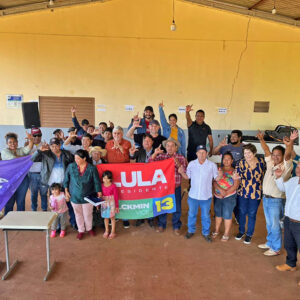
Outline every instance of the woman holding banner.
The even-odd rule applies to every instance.
[[[27,138],[29,142],[27,146],[23,147],[18,147],[18,138],[17,134],[13,133],[7,133],[5,137],[6,141],[7,147],[1,151],[2,160],[11,160],[20,157],[27,156],[30,152],[33,147],[33,139],[32,135],[26,132]],[[13,195],[8,201],[5,206],[5,216],[8,212],[13,210],[15,202],[17,203],[17,211],[25,211],[25,199],[26,195],[29,185],[29,179],[27,173],[26,175],[21,183]]]

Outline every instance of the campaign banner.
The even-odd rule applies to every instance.
[[[31,155],[27,156],[9,160],[0,160],[0,210],[3,208],[22,182],[24,178],[28,172],[33,162],[31,160]]]
[[[168,159],[166,160],[149,163],[135,163],[113,164],[103,164],[97,165],[98,172],[101,180],[102,176],[102,173],[107,170],[111,171],[113,175],[113,183],[118,187],[119,201],[119,206],[120,212],[116,214],[116,218],[123,219],[142,219],[154,217],[166,213],[172,213],[176,211],[175,190],[175,165],[173,159]]]

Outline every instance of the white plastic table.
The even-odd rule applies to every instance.
[[[0,220],[0,227],[4,232],[5,243],[6,257],[6,266],[7,268],[6,273],[2,276],[2,280],[6,279],[18,263],[17,259],[11,266],[10,263],[9,256],[8,233],[9,230],[20,231],[26,230],[33,231],[46,231],[46,243],[47,265],[47,272],[44,278],[45,282],[47,280],[54,266],[54,262],[50,267],[50,247],[49,232],[52,222],[56,219],[57,215],[55,212],[49,212],[15,211],[10,211],[4,218]]]

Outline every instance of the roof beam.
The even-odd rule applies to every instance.
[[[235,13],[242,14],[248,16],[256,17],[264,19],[278,22],[300,27],[300,21],[293,18],[288,17],[280,15],[274,15],[270,12],[266,12],[255,9],[250,10],[248,7],[235,5],[236,4],[231,4],[226,2],[213,0],[183,0],[181,1],[193,3],[204,6],[208,7],[212,7],[218,9],[229,11]]]
[[[248,8],[250,9],[248,10],[251,10],[257,7],[261,4],[267,0],[261,0],[259,1],[252,6]]]

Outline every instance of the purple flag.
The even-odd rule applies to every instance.
[[[15,192],[21,183],[28,172],[33,162],[31,160],[31,155],[22,157],[10,160],[6,160],[0,161],[0,210],[5,206],[8,201]]]

